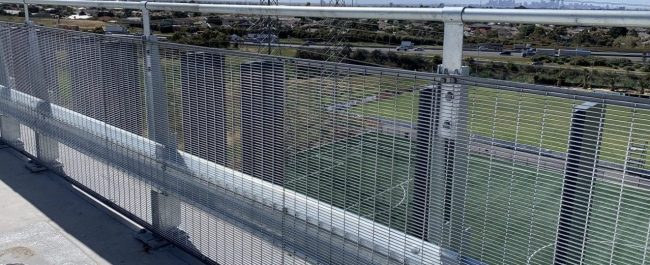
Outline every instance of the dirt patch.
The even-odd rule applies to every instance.
[[[29,248],[21,246],[16,246],[18,247],[14,247],[6,249],[0,250],[0,258],[4,259],[5,260],[23,260],[31,257],[35,255],[35,252]]]

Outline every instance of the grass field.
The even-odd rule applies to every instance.
[[[583,101],[565,99],[554,97],[512,92],[478,87],[469,87],[469,107],[468,111],[470,132],[502,140],[513,141],[520,143],[544,148],[560,152],[566,152],[568,144],[569,131],[573,106],[581,105]],[[627,151],[628,142],[642,142],[650,140],[650,110],[636,109],[611,105],[607,105],[606,110],[601,151],[600,155],[602,159],[621,164],[625,162]],[[361,115],[379,116],[391,119],[413,122],[417,121],[418,92],[414,92],[354,107],[351,111]],[[650,168],[650,160],[646,157],[646,168]]]
[[[469,228],[469,239],[464,245],[463,254],[478,259],[490,264],[526,264],[530,256],[530,264],[551,264],[558,219],[563,178],[559,172],[549,172],[487,157],[472,156],[470,159],[464,218],[464,227]],[[409,141],[387,135],[369,133],[365,135],[327,145],[301,153],[288,161],[286,187],[308,195],[399,230],[405,231],[412,191],[413,157]],[[599,252],[614,253],[614,264],[639,264],[643,257],[643,245],[647,238],[646,234],[637,231],[648,231],[650,212],[644,211],[650,204],[650,191],[598,181],[594,189],[593,210],[586,253],[588,264],[600,264],[604,262]],[[618,227],[615,244],[598,243],[615,239],[613,227]],[[619,209],[617,205],[619,193],[623,194]],[[616,222],[616,209],[621,219]]]

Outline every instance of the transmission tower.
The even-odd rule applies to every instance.
[[[264,30],[263,30],[265,35],[267,46],[267,54],[272,54],[272,46],[273,40],[272,36],[277,36],[275,29],[277,25],[277,17],[267,16],[269,17],[264,17],[258,22],[263,24]],[[278,6],[278,0],[260,0],[260,5],[266,5],[271,6],[273,5]]]
[[[332,30],[328,36],[325,36],[325,40],[324,45],[328,47],[325,53],[327,57],[327,61],[341,62],[343,60],[340,56],[342,49],[345,45],[344,41],[345,37],[343,35],[348,34],[343,30]],[[326,4],[323,2],[328,1],[328,6],[342,7],[346,6],[346,0],[321,0],[321,5]],[[327,22],[331,27],[338,23],[336,19],[328,19]],[[351,21],[345,20],[343,25],[346,25]]]

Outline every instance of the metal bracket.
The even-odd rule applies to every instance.
[[[48,168],[34,160],[29,160],[25,165],[26,168],[32,173],[37,173],[48,170]]]
[[[470,72],[470,67],[468,66],[461,66],[460,71],[457,69],[452,72],[453,73],[448,73],[449,69],[445,68],[443,64],[439,64],[437,68],[437,72],[438,74],[447,75],[453,75],[468,76]],[[453,82],[455,83],[457,82],[455,78],[453,78]],[[445,80],[452,80],[452,78],[448,78]]]
[[[462,16],[465,9],[465,7],[444,7],[442,10],[442,21],[445,23],[463,23]]]
[[[142,229],[135,234],[134,237],[144,245],[145,251],[146,252],[152,250],[156,250],[166,246],[170,245],[170,242],[163,238],[152,233],[148,230],[144,229]]]
[[[63,164],[57,161],[50,162],[47,166],[40,162],[36,160],[29,160],[25,165],[26,168],[32,173],[37,173],[45,171],[50,169],[55,172],[60,172],[63,167]]]

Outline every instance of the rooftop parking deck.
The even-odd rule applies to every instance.
[[[170,246],[148,252],[134,237],[139,227],[110,210],[58,176],[48,171],[33,174],[24,166],[27,161],[26,157],[10,148],[0,149],[0,264],[162,264],[201,264],[199,261],[177,248]]]

